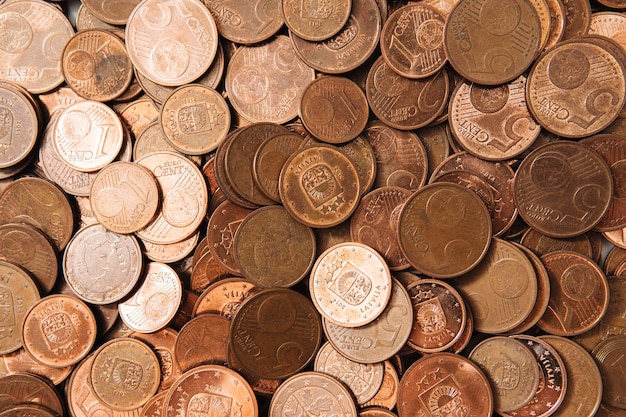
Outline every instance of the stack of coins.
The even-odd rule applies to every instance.
[[[625,416],[626,294],[626,111],[626,2],[614,0],[98,0],[0,0],[0,416],[355,417]]]

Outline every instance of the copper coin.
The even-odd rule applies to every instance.
[[[155,105],[153,101],[148,98],[140,98],[122,106],[122,107],[116,110],[123,123],[130,131],[133,138],[137,138],[142,131],[151,123],[157,119],[159,114],[159,110]]]
[[[407,417],[421,414],[427,416],[436,416],[443,412],[464,413],[479,417],[488,417],[492,415],[494,403],[491,387],[488,380],[478,366],[468,359],[459,355],[448,353],[436,353],[426,356],[413,363],[404,373],[400,382],[397,410],[400,417]]]
[[[281,199],[286,210],[299,221],[310,227],[325,228],[337,225],[350,217],[356,208],[359,200],[359,182],[356,168],[345,155],[331,145],[320,145],[306,148],[293,154],[286,162],[280,176],[279,185]]]
[[[179,367],[184,372],[200,365],[209,364],[213,364],[226,365],[228,358],[228,353],[227,348],[230,328],[231,324],[229,319],[217,314],[204,313],[188,321],[181,329],[176,339],[175,348],[175,357]]]
[[[544,47],[544,51],[552,47],[562,40],[565,32],[566,24],[566,12],[564,2],[560,0],[546,0],[550,11],[550,21],[548,38]]]
[[[586,234],[579,235],[569,238],[552,238],[542,234],[534,229],[530,228],[522,235],[520,243],[531,250],[540,257],[551,252],[563,250],[576,252],[590,258],[592,257],[592,250],[590,241]]]
[[[476,266],[486,254],[491,241],[491,218],[484,204],[476,194],[457,184],[445,183],[427,185],[414,193],[406,202],[400,213],[399,227],[400,233],[400,247],[412,266],[422,273],[433,277],[448,278],[464,274]]]
[[[237,205],[229,200],[226,200],[217,207],[209,219],[207,230],[208,247],[210,252],[218,263],[228,272],[235,275],[242,275],[235,258],[234,238],[237,230],[246,217],[254,211]]]
[[[530,349],[522,342],[512,338],[500,336],[496,336],[487,339],[478,344],[469,355],[469,359],[476,363],[485,373],[493,388],[495,411],[507,413],[515,411],[525,406],[533,399],[540,382],[540,374],[536,359]]]
[[[320,255],[314,265],[309,278],[309,289],[314,306],[326,320],[345,327],[358,327],[370,323],[382,314],[390,298],[392,291],[392,282],[390,272],[383,258],[373,249],[365,245],[354,242],[348,242],[333,246]]]
[[[86,99],[104,102],[112,100],[120,96],[130,85],[133,75],[132,64],[128,56],[124,42],[112,32],[98,29],[89,29],[77,33],[66,42],[61,59],[64,78],[69,87],[82,97]]]
[[[164,402],[167,395],[169,391],[161,391],[148,400],[141,409],[141,413],[140,417],[161,417],[164,406]]]
[[[306,413],[310,415],[318,415],[331,410],[338,417],[357,417],[357,410],[351,393],[342,382],[324,373],[311,371],[297,374],[283,382],[272,398],[269,407],[269,417],[279,417],[299,413]]]
[[[550,35],[551,13],[547,0],[532,0],[531,3],[537,14],[539,20],[540,26],[540,35],[539,48],[538,53],[543,50],[544,50]]]
[[[195,233],[202,221],[208,205],[208,193],[206,183],[200,170],[195,164],[180,154],[169,152],[158,152],[146,156],[137,162],[139,164],[149,169],[157,179],[163,200],[160,212],[145,228],[135,233],[143,240],[159,244],[174,243],[185,239]]]
[[[46,180],[33,177],[24,177],[11,182],[0,195],[0,223],[26,223],[44,232],[53,242],[57,251],[61,251],[65,246],[72,236],[74,221],[73,211],[67,196],[54,184]]]
[[[552,346],[564,362],[568,381],[567,390],[562,403],[552,416],[557,417],[562,417],[575,415],[583,417],[589,417],[594,416],[600,405],[603,390],[601,374],[596,363],[590,354],[585,351],[582,347],[572,340],[558,336],[547,335],[538,337]]]
[[[589,0],[559,0],[563,3],[565,11],[565,27],[562,40],[567,40],[587,34],[590,26],[592,11]]]
[[[0,260],[19,266],[27,271],[37,282],[37,286],[43,294],[47,294],[53,287],[57,279],[58,269],[57,255],[54,247],[49,238],[37,229],[26,224],[12,223],[0,225]]]
[[[61,55],[63,47],[68,40],[74,33],[72,25],[62,12],[52,5],[42,1],[27,1],[18,3],[5,4],[0,11],[0,31],[7,35],[0,54],[0,78],[9,81],[20,84],[30,92],[36,94],[42,93],[52,90],[63,82],[63,77],[61,71]]]
[[[10,408],[0,412],[0,416],[5,417],[61,417],[61,414],[59,414],[45,405],[41,405],[31,403],[27,404],[21,404],[13,406]]]
[[[558,135],[571,138],[579,138],[597,133],[609,125],[618,115],[624,105],[625,97],[620,91],[626,84],[623,73],[622,65],[613,53],[589,40],[572,40],[563,42],[549,50],[536,61],[528,77],[527,90],[527,99],[529,108],[533,116],[541,126]],[[602,62],[602,65],[595,65],[594,62]]]
[[[443,351],[453,346],[461,337],[466,325],[467,315],[464,300],[452,286],[442,281],[433,279],[423,279],[408,285],[407,290],[411,299],[413,314],[413,325],[408,341],[409,346],[421,352],[431,353]]]
[[[156,393],[160,382],[160,368],[157,356],[149,346],[139,340],[131,338],[120,338],[111,340],[100,347],[95,353],[90,375],[94,393],[99,400],[113,409],[124,411],[134,410],[140,407]]]
[[[200,229],[198,231],[186,239],[172,244],[156,244],[149,242],[142,241],[143,252],[146,257],[152,261],[164,263],[172,263],[180,261],[184,259],[192,253],[196,247],[200,236]]]
[[[26,373],[38,375],[45,378],[55,385],[59,385],[69,377],[73,370],[73,366],[69,366],[61,368],[57,368],[42,364],[36,361],[23,347],[9,354],[5,354],[0,357],[0,378],[18,373]]]
[[[624,48],[626,47],[626,39],[624,39],[623,33],[626,28],[626,20],[621,13],[608,11],[606,12],[598,12],[592,13],[591,18],[590,25],[587,33],[590,35],[600,35],[614,40]]]
[[[351,360],[340,354],[330,343],[326,342],[319,350],[316,356],[314,366],[314,371],[324,373],[332,376],[344,383],[353,394],[357,404],[361,405],[370,400],[376,393],[382,384],[384,373],[384,367],[382,362],[372,363],[362,363]]]
[[[541,28],[536,12],[530,3],[520,0],[507,0],[503,3],[496,0],[462,0],[452,11],[448,17],[444,32],[444,44],[445,52],[452,67],[463,77],[478,84],[491,85],[503,84],[515,79],[529,67],[536,55],[540,43]]]
[[[177,150],[185,154],[196,155],[206,154],[216,149],[226,136],[230,126],[230,111],[224,98],[216,91],[210,87],[199,84],[189,84],[178,88],[167,97],[162,106],[159,118],[166,140]]]
[[[151,153],[163,151],[169,151],[183,153],[174,148],[166,138],[162,127],[158,120],[156,120],[149,123],[136,137],[133,146],[133,161],[136,161]],[[191,160],[200,165],[202,160],[201,156],[185,155]]]
[[[538,323],[539,328],[547,332],[559,336],[571,336],[580,334],[590,329],[598,323],[607,310],[609,293],[608,283],[604,274],[594,262],[585,256],[572,252],[562,251],[544,255],[541,259],[549,273],[550,281],[550,301],[545,314]]]
[[[623,384],[624,370],[624,366],[622,362],[624,358],[624,352],[626,348],[626,336],[622,335],[617,335],[601,342],[593,349],[592,354],[597,363],[602,376],[603,386],[603,401],[612,406],[622,409],[626,409],[626,404],[624,400],[624,388]]]
[[[361,409],[359,413],[359,417],[397,417],[397,415],[388,409],[381,407],[370,406]]]
[[[333,0],[328,4],[312,4],[286,0],[281,0],[281,11],[283,19],[291,32],[304,39],[311,41],[320,41],[328,39],[339,32],[347,22],[350,15],[352,5],[352,1],[344,0]]]
[[[214,17],[220,35],[233,42],[244,44],[253,44],[261,42],[269,38],[277,32],[282,26],[284,22],[281,15],[280,8],[281,0],[256,0],[243,2],[236,0],[201,0]]]
[[[415,191],[423,186],[427,180],[428,162],[426,151],[419,137],[413,132],[408,132],[397,130],[378,121],[372,121],[367,126],[362,135],[372,147],[376,158],[376,174],[373,187],[378,188],[389,186],[401,187],[411,191]]]
[[[347,78],[335,76],[325,76],[312,81],[302,93],[299,111],[300,116],[305,127],[312,135],[324,142],[335,144],[344,143],[357,137],[366,126],[369,112],[367,100],[364,93],[354,82]]]
[[[84,3],[91,13],[99,19],[111,25],[126,25],[129,16],[133,10],[140,2],[140,0],[123,1],[119,0],[105,0],[101,1],[87,0]]]
[[[258,417],[258,408],[257,401],[250,386],[244,378],[236,372],[223,366],[217,365],[202,365],[186,372],[171,388],[164,403],[164,417],[172,417],[179,416],[179,410],[204,413],[208,415],[212,412],[219,412],[225,417],[234,417],[241,416]]]
[[[449,88],[448,74],[446,70],[441,70],[426,78],[416,79],[410,79],[395,73],[381,57],[377,59],[371,67],[367,76],[366,87],[367,100],[373,113],[386,124],[397,129],[406,130],[414,130],[425,126],[434,121],[443,111],[447,103]]]
[[[86,356],[94,345],[96,337],[96,322],[93,314],[86,304],[75,297],[67,295],[54,294],[43,298],[31,307],[25,316],[22,331],[22,337],[25,349],[39,362],[54,367],[63,367],[76,364]]]
[[[81,4],[76,12],[76,30],[81,31],[91,29],[119,30],[118,26],[107,23],[99,18],[87,7]]]
[[[604,271],[606,276],[611,276],[615,275],[616,270],[619,265],[626,261],[626,250],[623,249],[616,246],[614,246],[606,255],[604,259]]]
[[[139,245],[134,235],[122,235],[109,231],[99,224],[94,224],[78,231],[73,237],[65,251],[63,259],[63,271],[66,281],[79,298],[93,304],[110,304],[123,298],[129,294],[137,283],[141,274],[143,262]]]
[[[314,70],[307,65],[297,56],[287,36],[279,35],[269,42],[252,46],[243,46],[238,49],[231,59],[226,70],[225,87],[231,104],[237,112],[251,122],[265,122],[284,123],[296,117],[300,100],[307,85],[315,79]]]
[[[179,333],[170,328],[165,328],[152,333],[138,333],[132,332],[127,336],[140,340],[153,349],[159,359],[160,369],[160,385],[159,390],[166,390],[181,376],[182,372],[178,365],[175,356],[175,343]]]
[[[450,98],[449,117],[452,132],[462,147],[470,153],[483,159],[492,160],[503,160],[512,158],[520,154],[529,148],[539,135],[540,128],[531,116],[527,107],[525,89],[527,82],[526,77],[521,76],[509,83],[497,86],[481,86],[467,82],[459,84]]]
[[[522,162],[516,171],[514,185],[515,199],[520,215],[529,226],[550,237],[563,238],[579,235],[591,229],[602,219],[610,204],[613,187],[612,176],[608,165],[598,153],[579,143],[568,141],[558,141],[541,146],[530,153]]]
[[[443,49],[445,16],[435,8],[426,4],[408,4],[393,12],[385,22],[381,35],[381,53],[386,62],[393,71],[407,78],[423,78],[434,74],[444,66],[447,60]]]
[[[39,123],[37,113],[33,105],[29,102],[28,98],[15,89],[8,86],[6,82],[0,85],[0,100],[3,104],[0,108],[0,119],[3,127],[0,133],[0,149],[2,153],[0,156],[0,168],[8,168],[16,165],[20,162],[25,160],[32,151],[37,140]],[[0,20],[2,15],[0,10]]]
[[[426,151],[428,162],[428,177],[430,178],[436,167],[440,165],[450,154],[450,146],[448,140],[450,133],[449,125],[444,123],[433,126],[429,126],[418,129],[416,133],[420,139]]]
[[[601,403],[600,406],[594,416],[595,417],[623,417],[626,413],[623,409],[616,408],[604,403]]]
[[[399,384],[400,382],[398,373],[390,360],[386,360],[384,363],[384,374],[383,381],[380,388],[372,399],[361,406],[366,407],[384,407],[389,410],[393,409],[396,407]]]
[[[382,25],[381,13],[376,0],[361,0],[352,2],[351,14],[343,28],[335,35],[327,40],[319,41],[308,41],[299,37],[291,32],[290,36],[296,52],[301,59],[314,69],[329,74],[338,74],[350,71],[364,64],[373,53],[378,45]]]
[[[376,156],[373,148],[367,140],[361,134],[354,139],[343,144],[337,145],[337,147],[354,165],[356,169],[360,187],[360,195],[362,196],[372,188],[376,177]]]
[[[53,385],[47,380],[40,376],[27,373],[18,373],[13,375],[9,375],[0,379],[0,393],[2,397],[0,401],[0,407],[3,411],[9,409],[15,409],[19,406],[25,404],[36,406],[43,406],[50,410],[59,416],[63,415],[63,406],[59,397]],[[31,414],[27,412],[23,414],[14,414],[21,416],[38,416],[38,414]]]
[[[398,234],[398,214],[406,200],[411,196],[411,191],[404,188],[390,186],[378,188],[363,196],[357,208],[350,219],[350,233],[353,240],[371,247],[379,252],[383,257],[391,270],[395,270],[408,268],[409,264],[399,247]]]
[[[322,334],[321,321],[310,299],[292,290],[281,288],[274,288],[261,291],[245,300],[233,318],[229,340],[230,349],[245,372],[253,376],[264,378],[285,378],[302,370],[314,357],[320,345]]]
[[[178,276],[172,268],[164,264],[150,261],[145,267],[142,273],[143,279],[140,287],[133,293],[132,297],[118,304],[119,313],[121,318],[130,329],[143,333],[152,333],[163,328],[174,318],[182,300],[182,284]]]
[[[224,278],[212,284],[202,292],[195,305],[193,311],[193,317],[205,313],[217,314],[221,315],[231,320],[243,301],[260,291],[260,288],[247,279],[241,278]]]

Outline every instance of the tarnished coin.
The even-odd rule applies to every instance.
[[[520,341],[512,338],[501,336],[496,336],[487,339],[478,344],[469,355],[469,359],[476,363],[485,373],[490,382],[494,392],[494,409],[500,412],[512,412],[526,405],[533,399],[540,382],[540,374],[536,359],[531,351]]]
[[[229,340],[229,346],[236,359],[246,373],[261,378],[286,378],[303,369],[314,357],[320,345],[322,335],[321,320],[310,299],[290,289],[276,288],[261,291],[245,300],[233,318]]]
[[[68,198],[59,188],[49,181],[34,177],[24,177],[13,181],[0,193],[0,224],[13,223],[26,223],[40,230],[53,241],[56,250],[60,252],[66,245],[72,236],[74,224],[74,215]]]
[[[330,145],[320,145],[305,148],[295,153],[286,161],[279,180],[279,187],[281,199],[286,210],[299,221],[310,227],[321,228],[326,228],[338,225],[350,217],[358,205],[360,192],[358,175],[354,166],[346,156],[336,148]]]
[[[185,372],[200,365],[211,364],[226,365],[228,358],[228,344],[230,327],[230,320],[225,317],[218,314],[205,313],[191,319],[181,328],[175,343],[175,358],[181,370]]]
[[[122,411],[128,411],[137,409],[150,399],[157,391],[160,381],[160,368],[157,356],[149,346],[139,340],[131,338],[116,338],[104,344],[96,351],[91,368],[90,376],[94,394],[105,404],[114,409]]]
[[[602,218],[606,212],[611,201],[613,188],[612,176],[609,166],[599,154],[586,146],[572,141],[558,141],[543,145],[530,153],[522,162],[516,171],[514,186],[515,199],[520,215],[528,225],[546,235],[557,238],[571,237],[584,233],[594,227]]]
[[[182,300],[182,283],[174,270],[167,265],[155,262],[150,262],[145,267],[142,273],[143,279],[141,286],[137,289],[131,297],[118,305],[120,317],[129,328],[141,333],[152,333],[163,328],[174,318]]]
[[[157,182],[151,171],[140,165],[128,162],[116,162],[101,169],[90,187],[90,200],[95,216],[102,225],[113,232],[125,234],[134,232],[143,228],[155,217],[159,204],[159,190]]]
[[[63,272],[67,283],[79,298],[93,304],[109,304],[119,300],[128,295],[135,286],[140,277],[143,263],[141,251],[136,238],[132,235],[122,235],[109,231],[100,224],[96,224],[80,229],[73,237],[64,253],[63,262]]]
[[[178,332],[170,328],[165,328],[152,333],[137,333],[131,332],[128,336],[142,341],[152,348],[159,360],[160,368],[160,390],[166,390],[183,374],[175,358],[175,343],[178,336]]]
[[[284,123],[298,116],[298,107],[303,93],[307,85],[315,79],[314,70],[307,65],[297,56],[289,39],[282,34],[267,43],[251,46],[241,46],[230,59],[226,72],[225,81],[225,87],[231,104],[237,112],[251,122],[265,122]]]
[[[64,45],[74,33],[71,23],[61,11],[47,2],[34,0],[3,4],[0,10],[0,31],[4,36],[0,50],[0,78],[21,85],[34,95],[52,90],[63,82],[63,76],[61,70],[61,56]]]
[[[400,247],[411,265],[420,272],[433,277],[448,278],[464,274],[476,266],[486,254],[491,242],[491,218],[483,202],[476,194],[462,186],[450,183],[438,183],[425,186],[414,193],[406,202],[400,213],[399,227],[400,233]]]
[[[198,315],[206,313],[219,314],[229,319],[231,319],[238,310],[241,303],[251,296],[262,290],[249,280],[242,278],[224,278],[212,284],[202,292],[194,306],[193,313],[194,317]]]
[[[592,14],[589,28],[587,33],[590,35],[600,35],[614,40],[626,49],[626,40],[624,37],[624,33],[626,30],[626,16],[618,12],[606,11],[608,12],[597,12]]]
[[[63,367],[79,363],[91,350],[96,340],[96,323],[94,315],[85,303],[73,296],[67,295],[54,294],[43,298],[31,307],[26,314],[21,334],[25,349],[39,362],[54,367]]]
[[[435,8],[427,4],[411,3],[394,11],[385,22],[382,31],[380,44],[382,56],[391,69],[406,78],[423,78],[434,74],[444,66],[447,60],[443,49],[445,16]]]
[[[169,95],[163,103],[159,117],[160,123],[167,140],[176,150],[185,154],[194,155],[206,154],[216,149],[226,136],[230,127],[230,111],[224,98],[212,88],[199,84],[188,84],[177,89]]]
[[[591,355],[575,342],[564,337],[547,335],[538,337],[552,346],[564,362],[567,376],[567,390],[562,403],[552,415],[554,417],[565,417],[573,416],[590,417],[594,416],[600,405],[603,390],[601,374],[596,363]]]
[[[578,235],[570,238],[562,239],[552,238],[542,234],[534,229],[530,228],[521,236],[520,243],[532,251],[538,256],[542,256],[551,252],[566,250],[576,252],[590,258],[592,257],[592,249],[590,240],[586,234]]]
[[[603,386],[603,401],[612,406],[622,409],[626,409],[626,403],[624,399],[625,392],[623,382],[623,363],[626,347],[626,335],[617,335],[601,342],[593,349],[592,354],[597,363],[602,376]]]
[[[299,114],[306,129],[314,136],[324,142],[335,144],[344,143],[357,137],[363,130],[367,124],[369,112],[367,100],[364,93],[354,82],[347,78],[335,76],[325,76],[312,81],[303,92],[300,103]]]
[[[309,289],[312,300],[316,308],[325,319],[341,326],[350,327],[362,326],[372,322],[384,311],[392,292],[392,281],[388,267],[383,258],[373,249],[360,243],[348,242],[331,247],[318,257],[316,262],[312,269],[309,280]]]
[[[590,1],[588,0],[559,0],[563,3],[565,12],[565,26],[562,40],[566,41],[570,39],[586,35],[590,27],[592,11]]]
[[[595,326],[605,313],[608,306],[609,289],[606,277],[599,267],[590,259],[582,255],[572,252],[562,251],[544,255],[541,259],[549,274],[551,291],[549,304],[545,313],[537,324],[541,329],[552,334],[562,336],[571,336],[581,334]]]
[[[39,131],[38,127],[39,125],[38,116],[35,108],[28,98],[7,83],[0,83],[0,119],[1,123],[0,136],[0,168],[8,168],[14,166],[28,157],[36,144]],[[2,24],[2,13],[0,9],[0,28]]]
[[[238,0],[201,0],[214,17],[220,35],[233,42],[244,44],[253,44],[261,42],[269,38],[277,32],[282,26],[284,22],[281,15],[280,8],[281,0],[255,0],[242,2]]]
[[[376,393],[382,384],[384,373],[384,367],[382,362],[372,363],[362,363],[354,361],[343,356],[327,341],[319,350],[316,356],[314,366],[314,371],[328,374],[336,378],[347,386],[353,394],[358,405],[365,403],[371,399]]]
[[[225,417],[236,417],[241,416],[258,417],[258,407],[255,395],[247,381],[238,373],[224,366],[208,364],[194,368],[183,374],[170,389],[164,403],[162,417],[169,417],[180,416],[179,410],[195,412],[205,412],[207,415],[214,410],[219,411]]]
[[[332,0],[327,3],[309,3],[291,0],[281,0],[281,11],[284,22],[291,32],[304,39],[311,41],[320,41],[328,39],[339,32],[347,22],[351,12],[352,0]]]
[[[122,95],[130,85],[133,75],[133,68],[123,41],[110,31],[97,29],[88,29],[75,34],[66,42],[61,59],[63,75],[68,86],[74,90],[77,94],[86,99],[104,102],[112,100]]]
[[[460,145],[470,153],[483,159],[500,161],[512,158],[520,154],[529,148],[537,138],[541,129],[530,115],[526,102],[526,77],[522,76],[506,84],[488,87],[464,82],[458,85],[450,99],[449,116],[451,130]]]
[[[208,249],[218,263],[228,272],[235,275],[240,276],[241,272],[235,258],[234,238],[237,230],[243,221],[253,210],[242,207],[228,200],[226,200],[217,207],[209,219],[207,229]],[[208,258],[204,261],[208,264]]]
[[[54,149],[58,155],[67,165],[81,172],[89,172],[99,170],[114,160],[121,151],[125,135],[120,119],[114,111],[106,105],[100,102],[88,100],[76,103],[63,110],[55,124],[52,142]]]
[[[40,376],[27,373],[19,373],[0,378],[0,409],[4,410],[14,410],[21,405],[29,405],[34,407],[43,406],[45,410],[49,410],[52,412],[51,416],[63,416],[63,406],[61,400],[54,387],[49,381]],[[23,413],[7,414],[18,416],[34,416],[32,417],[46,416],[46,414],[38,414],[27,411]]]
[[[404,346],[410,336],[413,319],[413,309],[409,295],[405,289],[395,278],[392,282],[392,290],[390,298],[385,309],[377,319],[363,326],[355,327],[349,327],[341,326],[324,319],[323,324],[325,335],[336,351],[353,361],[361,363],[376,363],[383,362],[399,352]]]
[[[199,77],[208,69],[216,54],[218,41],[218,36],[216,24],[208,9],[198,0],[186,0],[162,3],[158,0],[144,0],[135,7],[129,17],[126,28],[126,44],[129,56],[136,69],[152,81],[168,86],[178,86],[191,82]]]
[[[541,27],[536,12],[530,3],[522,0],[508,0],[504,2],[496,0],[461,0],[448,17],[444,31],[444,44],[445,52],[452,67],[467,80],[484,85],[499,85],[515,79],[525,71],[532,63],[540,46]]]
[[[412,329],[408,341],[409,346],[421,352],[431,353],[443,351],[452,347],[461,337],[466,325],[467,317],[465,302],[458,292],[450,285],[440,280],[430,279],[423,279],[408,285],[407,290],[412,304],[413,322]]]
[[[626,97],[626,83],[623,66],[615,55],[600,45],[588,40],[574,40],[560,43],[541,56],[535,63],[528,76],[527,89],[527,100],[530,111],[537,122],[546,129],[560,136],[571,138],[579,138],[595,134],[608,126],[616,118],[623,108]]]
[[[54,247],[49,238],[37,229],[26,224],[12,223],[0,225],[0,260],[7,262],[20,267],[27,271],[37,283],[37,286],[43,295],[47,294],[53,287],[57,279],[58,269],[57,255]]]
[[[357,417],[357,410],[351,393],[346,386],[333,377],[324,373],[311,371],[297,374],[282,383],[272,398],[269,407],[269,417],[280,417],[296,413],[307,413],[315,416],[330,409],[338,417]]]
[[[449,353],[435,353],[423,357],[412,364],[404,373],[400,382],[397,410],[400,417],[406,417],[418,415],[435,416],[447,411],[480,417],[490,417],[494,409],[494,401],[491,386],[483,371],[473,362],[462,356]]]
[[[149,169],[157,179],[162,195],[161,209],[155,218],[143,229],[135,233],[142,239],[153,243],[162,244],[174,243],[185,239],[194,234],[204,218],[208,204],[208,192],[204,176],[196,165],[188,159],[179,154],[171,152],[158,152],[145,156],[136,163]]]

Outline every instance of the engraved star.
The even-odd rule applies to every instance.
[[[199,379],[199,374],[197,373],[193,375],[194,380],[195,379]]]
[[[184,389],[180,386],[179,385],[176,389],[177,392],[182,392],[183,390]]]
[[[555,369],[556,374],[557,373],[560,373],[561,372],[560,367],[557,366]]]
[[[553,405],[553,403],[551,402],[547,402],[546,405],[548,407],[552,407]]]
[[[534,342],[530,340],[528,341],[527,342],[528,346],[533,346],[534,344]]]
[[[536,412],[534,410],[530,412],[530,416],[535,417],[536,416]]]
[[[558,392],[562,389],[561,388],[560,386],[557,386],[553,389],[556,389],[554,390]]]

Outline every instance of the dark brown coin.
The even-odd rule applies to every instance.
[[[320,345],[322,334],[320,317],[309,299],[289,289],[276,288],[262,291],[245,300],[233,318],[231,332],[229,337],[230,347],[237,360],[246,373],[263,378],[285,378],[301,370],[312,360]]]
[[[110,341],[101,346],[95,353],[90,374],[92,387],[97,398],[113,409],[124,411],[130,411],[139,408],[155,394],[160,384],[160,368],[157,356],[149,346],[139,340],[131,338],[118,338]]]
[[[207,364],[213,364],[226,365],[228,358],[227,347],[231,323],[229,319],[219,314],[214,314],[204,313],[192,319],[182,327],[176,339],[175,348],[175,358],[182,372],[186,372],[197,366]]]
[[[535,57],[539,47],[541,31],[539,20],[535,11],[531,4],[522,0],[508,0],[504,2],[496,0],[461,0],[448,17],[444,33],[444,44],[445,52],[452,67],[463,77],[478,84],[491,85],[503,84],[516,78],[528,68]]]
[[[309,271],[315,259],[316,248],[314,232],[310,228],[295,219],[281,206],[274,205],[260,208],[249,214],[241,223],[235,234],[233,245],[235,260],[242,275],[261,287],[290,287],[302,280]]]
[[[420,272],[433,277],[448,278],[464,274],[476,266],[486,254],[491,242],[491,218],[484,204],[476,194],[458,184],[439,183],[426,186],[415,192],[406,202],[400,213],[399,227],[400,233],[400,247],[411,265]]]
[[[155,332],[147,334],[134,332],[129,334],[129,337],[141,340],[153,349],[159,359],[160,369],[160,390],[166,390],[181,376],[182,372],[176,360],[175,353],[175,344],[179,333],[170,328],[165,328]]]
[[[488,417],[492,415],[494,404],[492,390],[488,380],[480,368],[467,358],[449,353],[435,353],[423,357],[412,364],[404,373],[400,382],[397,407],[399,416],[404,417],[419,415],[430,416],[437,416],[444,412],[458,413],[480,417]]]
[[[352,1],[348,0],[332,0],[328,3],[308,3],[286,0],[281,0],[281,10],[283,19],[288,28],[299,37],[311,41],[320,41],[328,39],[339,32],[347,22],[350,15],[352,5]]]
[[[562,40],[567,40],[587,34],[590,26],[592,13],[591,5],[589,0],[559,0],[564,5],[565,15],[565,26]]]
[[[97,333],[95,317],[87,305],[75,297],[67,295],[54,294],[43,298],[31,307],[25,316],[22,331],[22,338],[25,348],[38,362],[55,367],[62,367],[76,364],[86,356],[94,345]]]
[[[409,79],[398,74],[391,69],[381,56],[371,67],[368,74],[365,88],[368,102],[373,113],[386,124],[395,128],[403,130],[413,130],[427,125],[439,117],[446,107],[450,85],[447,70],[441,70],[428,77],[420,79]]]
[[[65,45],[62,56],[62,64],[63,74],[66,82],[77,94],[86,99],[104,102],[117,98],[127,89],[131,82],[133,75],[133,68],[123,41],[110,31],[94,29],[79,32],[71,37]]]
[[[281,0],[256,0],[243,2],[236,0],[229,0],[225,1],[217,0],[202,0],[214,18],[220,35],[233,42],[244,44],[253,44],[261,42],[269,38],[277,32],[284,23],[281,15],[280,6]]]
[[[431,5],[412,3],[402,7],[393,12],[385,22],[382,30],[380,43],[382,56],[393,71],[407,78],[423,78],[434,74],[444,66],[447,60],[443,50],[445,16]]]
[[[310,83],[302,93],[299,111],[300,116],[305,127],[312,135],[324,142],[335,144],[344,143],[357,137],[366,126],[369,113],[368,103],[364,93],[354,82],[347,78],[335,76],[325,76],[317,79]]]
[[[625,368],[624,359],[626,355],[626,335],[617,335],[601,342],[593,349],[592,354],[597,363],[602,376],[603,386],[603,401],[612,406],[622,409],[626,409],[626,395],[624,384]]]
[[[38,406],[43,406],[60,416],[64,415],[62,402],[54,387],[48,380],[43,377],[27,373],[17,373],[15,374],[6,376],[0,379],[0,409],[4,410],[9,409],[14,409],[19,405],[25,404],[30,404]],[[22,416],[37,416],[37,414],[23,413],[25,414],[16,414]]]
[[[54,243],[56,251],[61,251],[71,238],[74,225],[74,218],[72,208],[66,195],[56,186],[50,182],[42,179],[31,177],[25,177],[14,181],[5,188],[0,196],[0,223],[26,223],[44,232]]]
[[[550,237],[563,238],[579,235],[593,228],[602,218],[606,212],[611,201],[613,186],[610,168],[598,153],[579,143],[568,141],[557,141],[541,146],[530,153],[522,162],[516,171],[514,185],[515,199],[520,215],[529,226]]]
[[[606,276],[614,276],[616,271],[620,264],[626,261],[626,250],[616,246],[609,251],[605,258],[604,263],[604,271]]]
[[[550,300],[546,312],[537,325],[542,329],[549,333],[560,336],[571,336],[581,334],[595,326],[606,312],[608,306],[609,288],[605,275],[597,265],[592,260],[577,253],[564,251],[550,253],[541,258],[549,274],[550,280]]]
[[[591,243],[586,234],[579,235],[569,238],[552,238],[542,234],[534,229],[530,228],[522,235],[520,243],[531,250],[540,257],[551,252],[560,251],[571,251],[579,253],[589,258],[592,258],[592,250]]]

